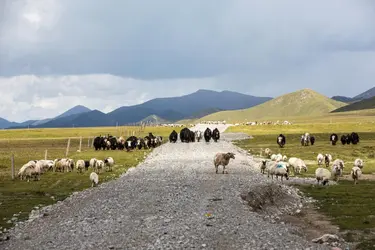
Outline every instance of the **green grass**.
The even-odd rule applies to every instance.
[[[265,117],[295,117],[308,115],[313,116],[325,114],[331,111],[346,105],[346,103],[336,101],[309,89],[304,89],[296,92],[283,95],[261,104],[247,109],[217,112],[201,118],[200,120],[225,120],[228,122],[239,121],[243,121],[246,119],[265,119]]]
[[[255,137],[251,139],[234,142],[236,145],[251,152],[252,154],[259,155],[261,149],[269,148],[275,153],[280,153],[289,157],[293,156],[301,158],[307,163],[308,169],[308,173],[302,173],[302,176],[313,177],[318,166],[316,160],[317,153],[331,153],[334,159],[339,158],[344,160],[345,164],[344,175],[349,174],[354,161],[357,157],[361,158],[366,162],[362,173],[367,174],[375,173],[375,130],[374,126],[371,122],[359,124],[350,120],[345,123],[335,123],[331,124],[317,123],[301,123],[296,125],[284,126],[236,126],[229,129],[230,132],[244,132]],[[298,185],[297,187],[308,196],[318,200],[320,211],[330,218],[332,223],[339,226],[341,230],[349,230],[345,237],[349,241],[361,242],[357,249],[375,249],[375,239],[374,235],[375,221],[375,193],[370,190],[375,190],[375,182],[366,180],[360,179],[358,185],[354,186],[352,180],[340,180],[338,185],[334,185],[326,187],[321,187],[310,185]],[[355,131],[359,133],[360,139],[360,143],[356,145],[341,145],[340,140],[335,147],[329,144],[329,136],[333,131],[339,135],[349,133]],[[300,145],[300,139],[301,133],[309,132],[316,137],[316,145],[304,147]],[[279,133],[283,133],[286,137],[286,146],[280,149],[276,142],[276,138]]]
[[[108,156],[114,157],[115,165],[112,172],[106,172],[99,175],[100,183],[114,179],[123,173],[129,168],[135,166],[143,160],[151,150],[137,150],[130,152],[117,150],[113,151],[95,151],[92,147],[88,147],[87,136],[92,137],[101,134],[111,134],[116,135],[116,128],[77,128],[75,129],[49,129],[27,130],[5,130],[0,132],[0,227],[7,228],[11,227],[14,223],[7,223],[14,215],[20,213],[19,217],[21,220],[28,217],[29,212],[36,206],[43,205],[48,205],[64,199],[72,193],[78,191],[91,187],[89,179],[90,170],[81,174],[75,171],[70,173],[48,172],[42,175],[40,181],[31,181],[29,182],[18,180],[17,175],[15,180],[11,180],[11,154],[14,154],[15,162],[15,174],[16,176],[20,167],[30,160],[35,160],[44,159],[45,149],[48,149],[48,159],[63,158],[65,155],[68,137],[71,137],[71,145],[68,157],[76,160],[81,159],[88,160],[94,157],[99,159],[103,159]],[[173,128],[149,127],[142,132],[137,132],[137,136],[144,136],[151,132],[155,135],[160,135],[164,137],[164,141],[168,140],[168,137]],[[82,152],[77,152],[79,145],[79,136],[83,136]],[[125,129],[132,131],[137,129],[131,127]]]

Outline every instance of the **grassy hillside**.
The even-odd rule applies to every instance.
[[[257,119],[264,119],[280,117],[279,118],[305,116],[315,116],[328,113],[347,104],[345,103],[333,100],[310,89],[304,89],[299,91],[283,95],[252,108],[232,111],[224,111],[215,113],[202,118],[199,120],[225,120],[228,122],[236,122]]]
[[[344,106],[332,111],[333,113],[336,112],[342,112],[359,110],[368,109],[374,109],[375,107],[375,97],[371,97],[371,98],[360,101]]]

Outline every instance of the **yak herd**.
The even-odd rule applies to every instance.
[[[154,148],[161,145],[163,141],[162,136],[155,136],[150,132],[149,135],[142,138],[142,137],[131,136],[125,140],[122,136],[118,138],[114,136],[110,135],[106,136],[99,136],[94,139],[93,145],[96,150],[114,150],[119,149],[117,150],[122,150],[126,149],[128,151],[136,149],[136,148],[141,149],[145,149]]]
[[[346,134],[348,135],[343,134],[340,139],[343,146],[344,145],[349,144],[353,144],[355,145],[359,143],[359,135],[355,132],[350,133],[352,134]],[[301,137],[300,141],[302,146],[305,146],[314,145],[315,141],[315,137],[310,135],[309,133],[304,133]],[[279,134],[277,138],[277,144],[282,148],[284,147],[286,143],[286,139],[284,135],[283,134]],[[339,137],[337,134],[333,133],[334,134],[331,134],[329,138],[331,145],[336,145],[337,142]]]
[[[203,137],[205,141],[208,142],[212,139],[216,142],[220,139],[220,133],[218,129],[216,128],[211,131],[211,129],[210,128],[206,128],[206,129],[202,134],[202,131],[198,130],[197,131],[193,131],[188,128],[183,128],[180,132],[180,138],[181,142],[185,143],[196,142],[200,142],[200,141]],[[170,143],[176,143],[178,139],[178,133],[174,130],[170,133],[169,139]]]

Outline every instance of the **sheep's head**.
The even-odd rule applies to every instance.
[[[235,159],[235,154],[231,152],[227,152],[229,153],[226,153],[226,158],[228,159],[233,158],[231,159]]]
[[[289,180],[289,171],[287,171],[284,176],[285,176],[286,180]]]
[[[267,162],[267,160],[262,160],[261,162],[263,163],[261,164],[265,166]]]
[[[304,170],[304,172],[307,172],[307,167],[304,163],[302,166],[302,167]]]
[[[328,184],[329,180],[327,179],[326,179],[322,181],[323,186],[324,185]]]

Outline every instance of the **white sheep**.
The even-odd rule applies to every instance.
[[[264,150],[265,156],[270,157],[272,153],[271,149],[267,148]]]
[[[354,161],[354,166],[359,167],[361,170],[363,167],[364,163],[362,159],[358,158]]]
[[[282,162],[283,160],[284,162],[288,160],[288,159],[286,155],[285,154],[282,158]]]
[[[283,177],[285,177],[287,181],[289,178],[289,173],[288,164],[285,162],[274,162],[267,168],[268,172],[268,179],[271,174],[272,178],[272,181],[275,174],[277,180],[279,175],[280,177],[281,175],[281,182],[283,182]]]
[[[65,158],[61,158],[63,159],[55,159],[54,162],[53,168],[54,172],[59,171],[64,172],[65,167],[65,163],[67,159]]]
[[[36,164],[41,171],[41,173],[43,173],[52,169],[54,164],[55,163],[51,160],[40,160],[36,162]]]
[[[322,185],[326,185],[331,177],[331,173],[328,169],[324,168],[317,168],[315,172],[315,176],[318,183],[319,185],[320,181],[322,181]]]
[[[93,169],[97,168],[96,167],[97,158],[96,160],[96,158],[91,158],[89,162],[90,167]]]
[[[319,153],[317,157],[317,161],[319,166],[321,166],[323,163],[324,158],[323,154]]]
[[[99,177],[97,173],[93,172],[90,174],[90,180],[92,184],[92,187],[97,186],[99,182]]]
[[[277,157],[277,155],[276,154],[272,154],[270,157],[271,161],[276,161]]]
[[[337,160],[333,161],[332,166],[332,170],[334,166],[338,166],[341,170],[340,173],[342,174],[339,176],[342,176],[344,168],[344,161],[340,159],[335,159]]]
[[[29,180],[31,177],[32,173],[32,169],[35,168],[36,164],[36,162],[34,161],[29,161],[21,167],[18,173],[18,177],[22,180],[25,178],[27,178],[29,182]]]
[[[223,166],[223,169],[222,174],[227,173],[229,172],[225,170],[225,168],[229,163],[230,159],[235,159],[235,154],[230,152],[226,153],[217,153],[214,157],[214,164],[216,171],[217,174],[218,172],[218,167],[219,165]]]
[[[329,165],[332,161],[332,157],[331,154],[326,154],[324,155],[325,163],[326,167],[329,167]]]
[[[354,181],[355,186],[356,185],[358,181],[359,178],[362,174],[361,168],[357,166],[354,166],[351,171],[351,176]]]
[[[332,173],[334,180],[338,182],[340,176],[342,176],[342,170],[340,166],[336,164],[333,164],[332,167]]]
[[[104,159],[105,166],[109,167],[108,168],[108,171],[112,171],[112,167],[114,166],[115,162],[113,158],[112,157],[108,157]]]
[[[302,159],[294,157],[291,157],[288,162],[292,168],[295,176],[297,172],[299,175],[303,169],[306,173],[307,171],[307,167],[305,163]]]
[[[97,160],[95,166],[95,171],[96,173],[100,173],[101,170],[105,168],[104,167],[105,165],[103,160]]]
[[[85,161],[83,160],[77,160],[76,164],[76,168],[79,173],[82,173],[84,171],[85,167]]]
[[[278,155],[277,153],[276,160],[274,160],[278,162],[283,160],[283,156],[279,153]]]
[[[260,169],[262,174],[266,173],[265,172],[266,167],[267,169],[267,160],[263,159],[262,159],[260,163]]]

